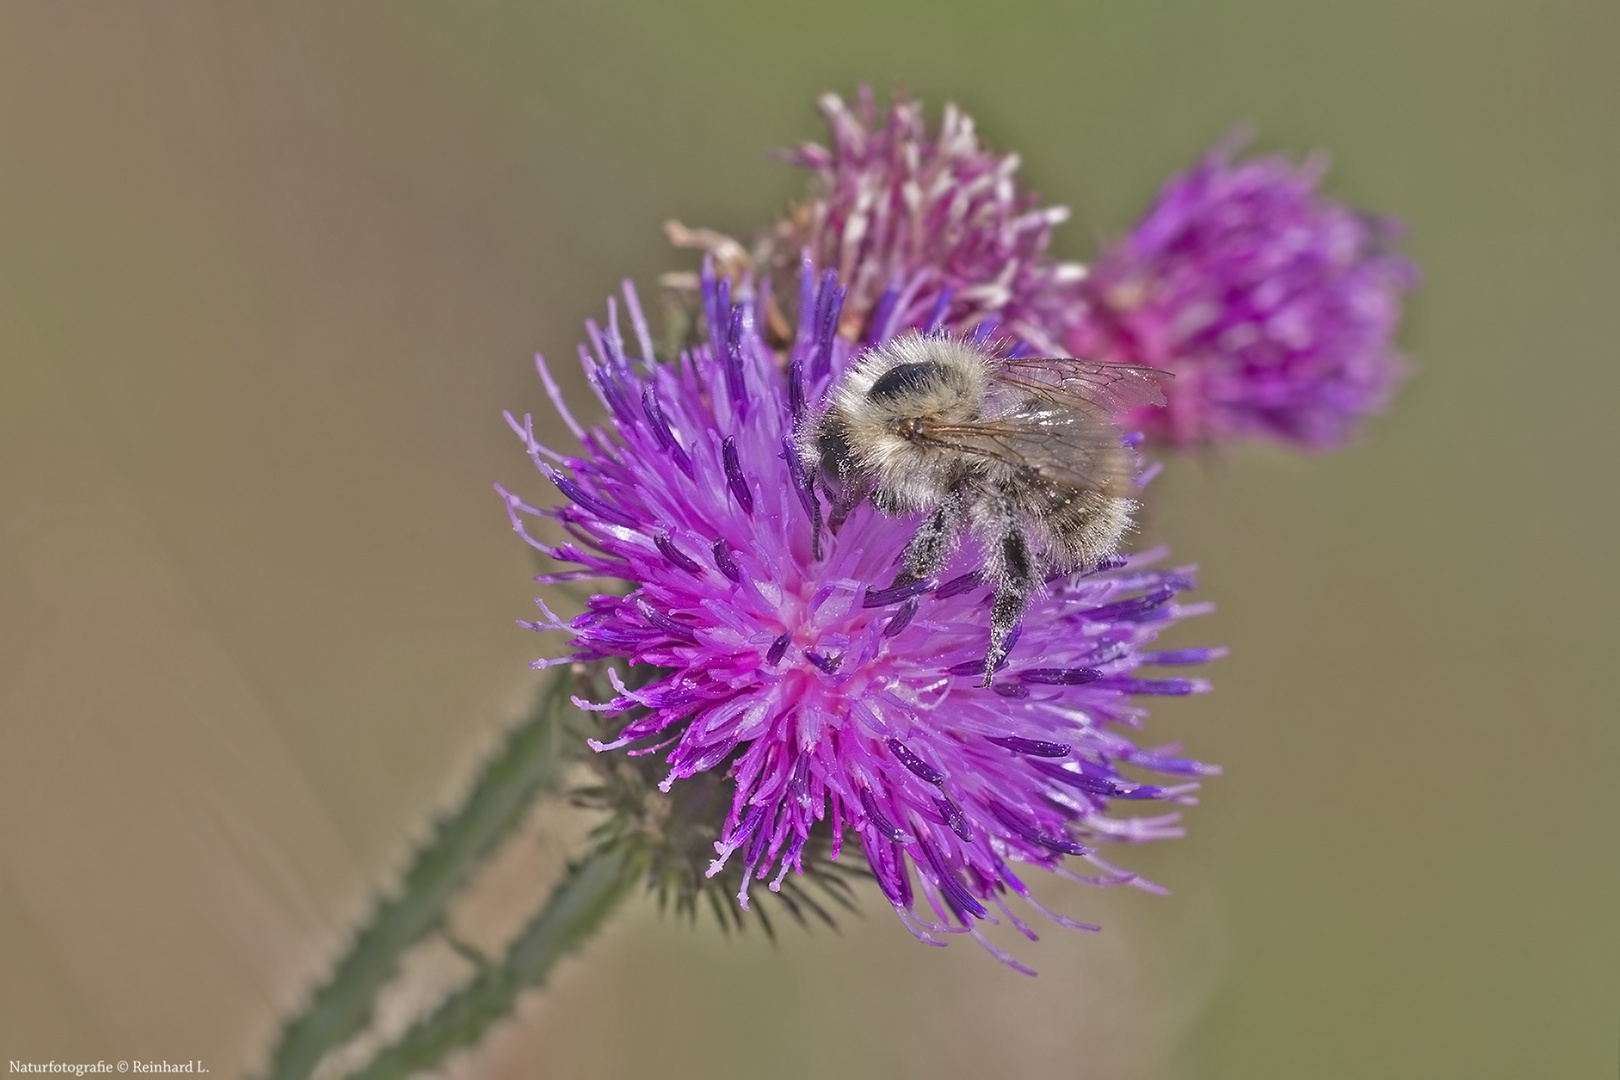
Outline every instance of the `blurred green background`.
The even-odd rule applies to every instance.
[[[663,4],[646,1],[245,5],[21,1],[0,9],[0,1059],[201,1059],[217,1075],[247,1068],[418,834],[531,692],[530,561],[489,485],[544,494],[498,410],[545,410],[529,357],[542,349],[566,371],[581,324],[625,275],[650,295],[658,272],[691,264],[660,236],[665,217],[743,234],[783,208],[802,180],[764,150],[821,134],[813,97],[868,82],[963,104],[1045,198],[1075,208],[1059,249],[1074,258],[1127,227],[1161,183],[1238,120],[1258,122],[1262,149],[1331,149],[1333,193],[1406,219],[1425,277],[1402,334],[1417,376],[1356,449],[1311,461],[1259,448],[1171,466],[1144,532],[1203,565],[1203,593],[1221,607],[1171,640],[1230,644],[1214,696],[1159,707],[1150,731],[1224,765],[1181,842],[1125,853],[1174,895],[1048,887],[1062,909],[1107,924],[1101,936],[1053,932],[1021,953],[1042,975],[1023,980],[970,946],[917,946],[877,898],[841,931],[726,941],[637,904],[478,1050],[452,1060],[455,1077],[1614,1077],[1620,1046],[1620,887],[1615,618],[1620,304],[1620,7],[1576,0],[1339,3]],[[493,871],[467,933],[497,934],[538,897],[577,823],[548,819]]]

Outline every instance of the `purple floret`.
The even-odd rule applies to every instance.
[[[1085,285],[1092,316],[1064,339],[1076,355],[1141,363],[1171,371],[1168,409],[1143,410],[1133,419],[1150,436],[1184,448],[1242,437],[1272,438],[1316,451],[1341,445],[1353,435],[1361,419],[1384,408],[1406,367],[1391,343],[1400,315],[1400,294],[1416,282],[1414,265],[1390,249],[1401,233],[1395,222],[1358,213],[1316,193],[1325,164],[1317,158],[1298,166],[1280,156],[1233,164],[1243,139],[1230,138],[1217,145],[1194,169],[1169,181],[1149,213],[1121,243],[1103,255]]]
[[[591,597],[584,613],[564,624],[541,602],[542,619],[524,626],[570,633],[573,655],[548,661],[619,660],[658,672],[641,683],[612,674],[612,700],[578,704],[607,718],[616,737],[594,746],[605,755],[663,748],[664,790],[714,769],[735,782],[709,874],[739,860],[746,870],[737,900],[747,908],[751,882],[799,871],[812,827],[857,838],[885,895],[913,934],[937,945],[942,934],[972,933],[998,909],[1028,934],[1006,904],[1012,892],[1037,905],[1011,867],[1021,862],[1089,882],[1157,888],[1101,858],[1097,845],[1180,836],[1177,812],[1114,817],[1111,799],[1191,804],[1195,778],[1218,769],[1175,756],[1176,747],[1138,748],[1131,737],[1146,715],[1133,697],[1207,690],[1202,680],[1137,678],[1144,662],[1200,663],[1219,651],[1144,652],[1163,627],[1205,609],[1178,599],[1193,583],[1191,568],[1157,569],[1162,552],[1125,556],[1102,571],[1059,579],[1032,600],[1007,663],[989,688],[977,687],[989,641],[991,587],[978,579],[979,554],[970,540],[934,582],[897,591],[887,588],[917,523],[857,506],[834,536],[791,451],[795,392],[813,409],[865,344],[838,337],[839,284],[804,267],[805,318],[782,356],[773,353],[756,319],[752,289],[732,301],[727,283],[706,270],[701,294],[707,338],[670,363],[653,362],[645,320],[628,283],[624,292],[634,342],[624,340],[612,305],[606,329],[592,325],[585,370],[609,414],[609,426],[585,429],[569,416],[542,361],[542,377],[585,450],[575,459],[541,445],[529,418],[508,420],[566,501],[541,510],[501,488],[514,528],[542,553],[578,567],[540,580],[600,576],[624,587]],[[577,543],[548,545],[527,531],[534,517],[551,518]],[[1131,777],[1128,768],[1172,774],[1176,782],[1159,787]],[[1100,872],[1083,878],[1066,865],[1077,858]]]

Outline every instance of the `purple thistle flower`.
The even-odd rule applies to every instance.
[[[853,106],[831,93],[819,99],[829,130],[831,147],[810,143],[782,153],[783,159],[813,172],[811,196],[765,237],[762,264],[776,272],[793,270],[806,250],[819,269],[835,269],[849,291],[843,308],[849,336],[880,340],[909,327],[937,325],[961,333],[991,320],[1041,354],[1060,355],[1065,332],[1082,320],[1081,265],[1052,260],[1046,252],[1054,226],[1068,219],[1067,207],[1040,207],[1035,196],[1016,183],[1017,155],[995,156],[980,143],[972,118],[947,103],[937,134],[929,132],[920,102],[899,95],[881,116],[869,87],[863,87]]]
[[[662,753],[664,792],[720,774],[732,780],[707,875],[741,872],[737,898],[744,909],[756,880],[776,892],[790,872],[803,873],[813,828],[830,837],[833,858],[845,835],[857,837],[874,876],[904,924],[931,945],[943,934],[969,933],[1018,970],[1028,970],[982,938],[978,925],[997,910],[1031,939],[1035,935],[1007,903],[1012,892],[1043,912],[1012,868],[1022,861],[1083,882],[1158,888],[1102,859],[1096,845],[1179,836],[1178,812],[1114,817],[1114,801],[1191,804],[1198,777],[1219,771],[1166,748],[1139,749],[1131,736],[1146,714],[1134,697],[1206,691],[1199,678],[1141,676],[1142,666],[1202,664],[1222,650],[1147,651],[1162,627],[1206,608],[1176,599],[1194,584],[1191,568],[1157,569],[1162,552],[1120,557],[1098,571],[1056,579],[1030,605],[1006,664],[989,688],[978,688],[989,638],[990,595],[971,539],[936,580],[887,589],[917,522],[889,518],[862,504],[833,535],[791,442],[796,419],[826,393],[862,346],[837,334],[843,292],[832,272],[819,278],[807,263],[801,277],[800,324],[781,357],[772,351],[756,319],[762,298],[745,286],[736,300],[706,264],[700,299],[708,336],[671,363],[654,363],[648,327],[628,282],[624,294],[634,342],[625,341],[612,300],[605,329],[592,323],[580,358],[612,425],[587,429],[571,417],[542,360],[541,377],[585,455],[571,459],[538,443],[531,418],[507,419],[566,502],[542,511],[498,486],[515,530],[542,553],[582,568],[540,577],[542,583],[596,576],[624,583],[624,592],[592,595],[584,613],[566,624],[538,600],[544,618],[523,626],[571,633],[573,655],[535,664],[628,660],[634,679],[609,668],[610,700],[576,702],[612,720],[614,739],[592,744],[603,755]],[[553,545],[530,536],[526,522],[550,517],[576,542]],[[1170,783],[1145,783],[1126,769],[1163,774]],[[1073,872],[1069,858],[1092,864],[1091,877]]]
[[[1184,448],[1244,436],[1271,437],[1309,449],[1327,449],[1349,440],[1361,418],[1384,408],[1406,367],[1390,343],[1400,314],[1400,293],[1416,283],[1415,267],[1389,250],[1401,232],[1394,222],[1357,213],[1316,193],[1326,162],[1316,157],[1298,166],[1279,156],[1232,164],[1245,139],[1241,134],[1219,142],[1193,170],[1168,182],[1152,209],[1123,242],[1104,254],[1084,286],[1093,316],[1065,337],[1066,347],[1087,358],[1128,360],[1172,371],[1177,377],[1167,388],[1168,408],[1141,411],[1134,419],[1148,435]]]

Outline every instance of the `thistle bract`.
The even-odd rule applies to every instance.
[[[1065,346],[1078,355],[1143,363],[1173,372],[1168,409],[1141,412],[1135,419],[1148,435],[1182,447],[1245,437],[1273,438],[1309,449],[1327,449],[1347,441],[1362,418],[1383,409],[1405,369],[1391,342],[1400,316],[1400,294],[1416,281],[1414,266],[1390,250],[1400,231],[1393,221],[1361,214],[1316,193],[1326,163],[1316,158],[1298,166],[1280,157],[1233,163],[1242,138],[1230,138],[1215,147],[1194,169],[1170,181],[1146,216],[1121,243],[1103,255],[1085,284],[1091,317],[1066,333]]]
[[[817,823],[836,846],[853,837],[901,920],[924,941],[978,929],[997,910],[1033,938],[1008,899],[1033,901],[1014,867],[1025,863],[1095,883],[1152,886],[1100,857],[1098,845],[1179,836],[1177,811],[1116,815],[1120,803],[1188,804],[1198,776],[1217,771],[1166,748],[1140,749],[1131,736],[1145,717],[1139,698],[1206,690],[1201,679],[1142,676],[1143,666],[1199,664],[1219,650],[1148,651],[1160,628],[1201,609],[1177,599],[1194,584],[1191,569],[1156,569],[1159,552],[1118,558],[1100,570],[1055,580],[1031,603],[1008,661],[989,687],[978,688],[989,638],[990,588],[979,577],[980,556],[969,541],[937,579],[888,588],[916,522],[857,507],[835,535],[821,527],[815,493],[791,446],[795,422],[815,406],[864,344],[837,333],[844,295],[835,275],[805,268],[800,281],[799,323],[790,343],[774,352],[756,319],[765,291],[745,287],[734,303],[726,281],[705,270],[700,301],[707,337],[670,363],[655,362],[645,320],[627,283],[625,297],[631,339],[625,340],[612,302],[606,327],[591,326],[582,361],[610,425],[586,429],[571,417],[542,361],[541,374],[584,454],[570,458],[539,443],[531,419],[508,419],[564,502],[542,510],[501,489],[515,529],[545,554],[576,567],[540,581],[598,577],[622,582],[622,591],[592,595],[583,614],[564,624],[541,602],[543,617],[524,626],[570,633],[572,654],[536,665],[582,660],[624,661],[658,673],[649,679],[613,679],[609,700],[577,702],[607,719],[615,736],[594,744],[601,754],[658,753],[665,764],[664,789],[719,770],[732,779],[708,874],[742,865],[740,905],[759,881],[772,890],[804,866],[806,840]],[[551,544],[530,536],[526,521],[551,517],[575,542]]]

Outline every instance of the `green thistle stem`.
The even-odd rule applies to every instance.
[[[558,787],[578,740],[568,738],[562,718],[568,708],[569,676],[566,668],[547,684],[531,716],[514,729],[483,769],[460,806],[437,821],[432,836],[416,854],[397,893],[380,901],[324,984],[315,991],[301,1012],[284,1023],[265,1080],[307,1080],[325,1056],[369,1025],[378,995],[395,973],[402,955],[441,925],[445,911],[473,871],[521,821],[539,793]]]
[[[450,1051],[474,1043],[491,1023],[509,1014],[522,990],[541,985],[558,959],[583,944],[643,876],[637,860],[621,845],[599,847],[569,871],[553,891],[546,904],[515,939],[501,960],[482,965],[470,983],[458,990],[393,1043],[381,1049],[368,1065],[349,1075],[348,1080],[396,1080],[439,1066]]]

